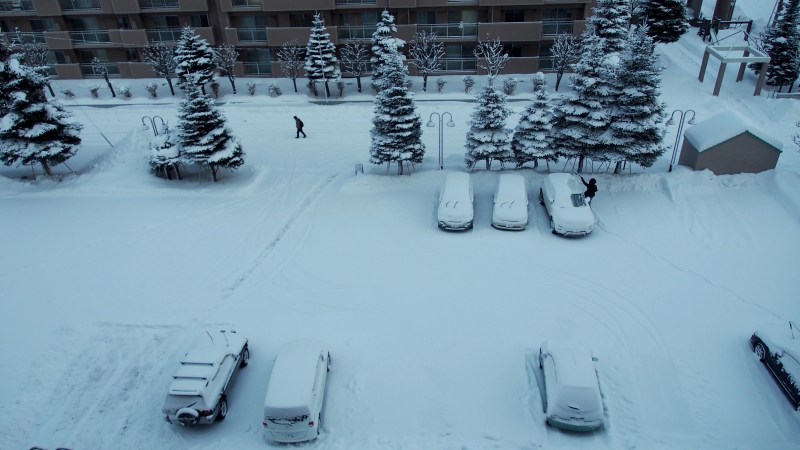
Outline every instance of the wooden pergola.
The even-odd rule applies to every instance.
[[[703,82],[710,55],[718,59],[721,63],[713,93],[714,96],[718,96],[720,91],[723,78],[728,63],[740,63],[740,67],[736,81],[742,81],[747,64],[752,63],[760,63],[761,67],[755,89],[754,96],[759,96],[764,85],[767,69],[770,61],[770,57],[758,50],[748,45],[742,46],[722,46],[708,45],[705,50],[699,75],[699,82]]]

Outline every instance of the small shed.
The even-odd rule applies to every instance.
[[[688,129],[685,133],[678,164],[690,167],[695,170],[709,169],[717,175],[745,173],[757,173],[775,168],[782,150],[780,142],[742,120],[737,114],[727,111],[695,125]]]

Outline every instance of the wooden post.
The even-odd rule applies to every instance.
[[[709,59],[710,55],[708,48],[706,48],[704,52],[703,59],[701,65],[701,69],[699,75],[699,80],[701,83],[703,82],[705,73]]]
[[[742,62],[739,69],[736,80],[738,82],[743,80],[743,78],[745,71],[747,63],[746,62]],[[748,50],[744,50],[744,51],[743,55],[746,59],[750,54]]]
[[[726,68],[727,64],[728,63],[722,62],[720,66],[720,67],[715,85],[713,93],[714,96],[718,96],[720,91],[724,75]]]
[[[765,80],[767,70],[769,63],[765,62],[761,64],[761,68],[758,79],[756,85],[754,96],[759,96],[763,87]]]

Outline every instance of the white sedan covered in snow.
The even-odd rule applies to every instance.
[[[595,221],[594,215],[584,196],[584,187],[579,178],[574,175],[566,173],[554,173],[546,176],[540,190],[539,200],[546,210],[550,219],[550,225],[552,233],[567,236],[583,236],[589,234],[593,229]]]
[[[547,424],[551,426],[573,431],[595,431],[603,426],[603,405],[598,380],[593,363],[594,359],[589,351],[572,347],[552,344],[546,342],[540,347],[539,366],[542,370],[544,381],[543,407]]]
[[[239,369],[246,366],[249,361],[248,340],[233,331],[220,330],[219,332],[208,334],[208,342],[201,343],[183,356],[170,384],[162,410],[167,422],[188,426],[211,423],[222,420],[227,416],[228,404],[226,393],[232,379]]]

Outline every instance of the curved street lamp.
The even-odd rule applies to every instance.
[[[437,112],[433,112],[430,116],[428,121],[426,125],[428,127],[434,127],[435,125],[433,119],[434,115],[438,117],[439,133],[439,149],[439,166],[441,171],[443,168],[443,125],[444,117],[447,116],[449,117],[448,123],[447,121],[446,126],[451,127],[455,126],[451,112],[445,112],[441,114]]]
[[[671,172],[675,163],[679,141],[682,134],[686,118],[689,112],[692,117],[688,120],[688,124],[693,125],[696,112],[692,109],[683,110],[675,109],[672,113],[669,120],[667,121],[665,125],[669,126],[676,123],[674,119],[677,112],[679,118],[677,123],[679,124],[677,133],[673,148],[673,151],[668,171]]]

